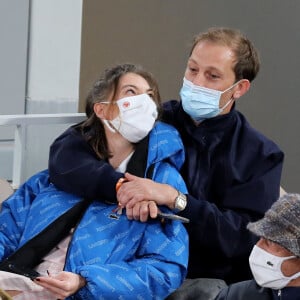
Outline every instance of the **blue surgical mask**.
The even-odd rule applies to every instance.
[[[195,121],[199,122],[205,119],[211,118],[216,116],[220,114],[233,100],[232,97],[221,109],[219,106],[221,95],[229,90],[237,84],[238,82],[231,86],[227,89],[223,91],[219,91],[195,85],[191,82],[185,78],[183,80],[183,85],[181,89],[180,94],[184,111],[192,117]]]

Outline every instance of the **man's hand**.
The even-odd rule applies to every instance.
[[[167,205],[170,209],[174,209],[174,205],[175,199],[178,193],[176,189],[166,184],[157,183],[152,180],[135,176],[125,172],[125,178],[128,180],[122,184],[117,193],[117,198],[119,203],[122,207],[126,207],[126,213],[129,219],[139,220],[143,222],[147,221],[149,214],[151,218],[156,218],[158,210],[157,205]]]
[[[144,200],[133,204],[135,205],[131,208],[127,208],[127,205],[126,208],[126,213],[127,217],[131,220],[131,219],[138,220],[142,222],[146,222],[147,221],[149,216],[152,218],[157,218],[158,208],[155,202],[151,200],[152,201],[148,201]]]

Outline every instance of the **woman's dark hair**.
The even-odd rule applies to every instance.
[[[145,79],[148,83],[153,92],[153,99],[157,105],[159,111],[161,102],[161,101],[157,83],[152,74],[144,70],[141,66],[132,64],[120,64],[105,70],[98,80],[93,85],[86,98],[86,105],[85,110],[87,118],[84,122],[74,127],[78,130],[80,130],[86,140],[93,149],[99,159],[107,159],[111,157],[108,147],[107,141],[103,124],[96,115],[94,111],[94,104],[104,101],[108,101],[110,96],[113,100],[121,77],[128,73],[133,73],[139,75]]]

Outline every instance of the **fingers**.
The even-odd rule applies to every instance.
[[[158,217],[157,216],[158,209],[156,203],[153,201],[141,201],[136,203],[133,207],[126,208],[126,212],[128,219],[133,220],[131,219],[142,221],[140,222],[145,222],[147,221],[149,217],[154,218]]]
[[[150,217],[153,218],[157,218],[158,210],[158,208],[155,202],[154,201],[150,201],[148,207],[149,207]]]
[[[132,208],[136,205],[137,202],[145,200],[151,201],[151,200],[155,201],[159,205],[165,205],[172,209],[174,204],[174,200],[178,194],[178,191],[174,188],[166,184],[158,183],[146,178],[142,178],[126,173],[127,176],[130,180],[122,184],[117,193],[117,198],[118,202],[123,206],[121,207]]]
[[[57,299],[65,299],[68,295],[64,293],[66,292],[57,286],[57,279],[56,281],[49,277],[39,277],[35,279],[34,278],[34,282],[39,285],[43,287],[53,294]]]
[[[141,205],[137,205],[133,207],[133,216],[135,220],[140,220],[142,222],[146,222],[148,220],[149,212],[149,202],[144,201],[139,203]]]
[[[127,172],[124,174],[124,175],[127,180],[130,181],[134,180],[135,179],[140,178]]]
[[[117,193],[117,198],[119,202],[120,202],[122,206],[127,206],[129,203],[129,207],[133,207],[134,204],[138,202],[144,200],[149,200],[147,201],[153,200],[152,190],[152,186],[153,184],[152,180],[141,178],[131,175],[129,175],[130,178],[134,177],[134,179],[130,181],[128,181],[122,184]]]
[[[84,279],[82,282],[81,278],[82,279],[80,275],[68,272],[60,272],[59,274],[55,276],[43,277],[39,277],[34,280],[38,285],[42,286],[52,293],[59,299],[64,299],[69,296],[75,293],[78,289],[82,287],[83,281],[85,285],[85,283]]]
[[[132,182],[125,182],[120,188],[117,193],[117,199],[118,201],[121,205],[123,207],[133,208],[134,205],[138,202],[143,200],[147,200],[146,192],[145,191],[141,185],[136,184]]]

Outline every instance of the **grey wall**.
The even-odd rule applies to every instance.
[[[83,17],[80,92],[80,110],[83,111],[83,101],[89,87],[103,69],[113,64],[123,62],[131,62],[140,63],[155,74],[159,82],[163,99],[178,98],[178,94],[181,84],[191,40],[194,35],[212,26],[225,26],[237,28],[244,32],[254,43],[259,50],[262,62],[262,68],[258,77],[253,83],[250,92],[238,101],[238,107],[248,118],[252,125],[279,144],[286,154],[282,182],[283,187],[289,191],[300,192],[299,182],[300,166],[299,120],[300,104],[299,96],[300,78],[299,74],[300,66],[300,1],[294,0],[250,0],[229,0],[225,1],[213,0],[150,0],[115,0],[113,1],[83,1]]]
[[[0,57],[0,115],[7,114],[23,114],[25,111],[25,101],[26,85],[28,34],[29,0],[0,0],[0,38],[1,42]],[[0,127],[0,177],[11,178],[12,174],[12,163],[13,157],[12,152],[13,150],[14,128],[10,127]]]
[[[24,100],[25,96],[27,66],[27,54],[28,26],[29,4],[29,0],[0,0],[0,29],[1,47],[0,64],[1,68],[0,75],[0,88],[1,92],[0,97],[0,114],[9,114],[24,113],[25,108],[25,104]]]

